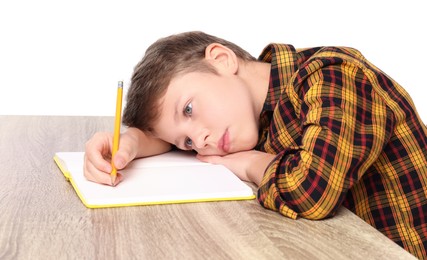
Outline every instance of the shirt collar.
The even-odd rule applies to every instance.
[[[287,84],[296,70],[297,70],[297,54],[295,49],[292,45],[280,44],[270,44],[265,47],[258,59],[260,61],[267,62],[271,63],[271,70],[269,88],[266,100],[264,104],[264,111],[273,111],[276,104],[279,100],[284,88]]]

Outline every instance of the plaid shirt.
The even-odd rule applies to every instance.
[[[324,47],[296,50],[290,45],[271,44],[265,48],[259,60],[271,63],[271,73],[269,90],[260,119],[260,138],[256,149],[277,155],[266,170],[258,192],[258,199],[263,206],[295,219],[299,216],[310,219],[321,219],[333,216],[342,204],[411,253],[420,258],[427,257],[427,129],[420,119],[408,94],[402,87],[365,59],[357,50],[349,48]]]

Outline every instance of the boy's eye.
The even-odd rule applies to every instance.
[[[190,148],[188,149],[192,149],[192,140],[188,137],[187,136],[184,142],[185,147]]]
[[[184,110],[184,114],[187,116],[191,116],[192,114],[192,103],[188,103],[185,107]]]

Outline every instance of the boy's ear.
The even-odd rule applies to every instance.
[[[232,50],[225,46],[221,44],[217,43],[212,43],[206,47],[205,52],[205,56],[206,60],[210,63],[216,68],[218,72],[226,72],[230,73],[235,74],[237,73],[239,64],[238,63],[238,59],[236,55]]]

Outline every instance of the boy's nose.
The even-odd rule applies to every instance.
[[[192,139],[194,148],[200,149],[206,147],[207,145],[207,139],[209,136],[209,134],[207,130],[206,129],[202,129],[195,134],[194,134]]]

